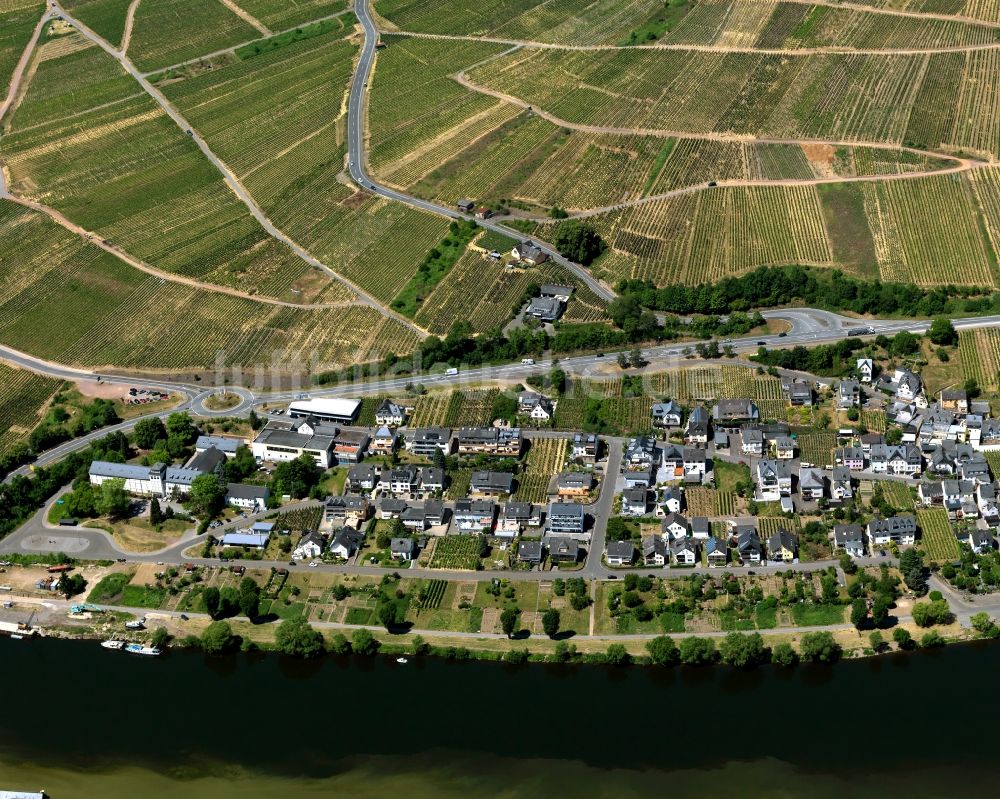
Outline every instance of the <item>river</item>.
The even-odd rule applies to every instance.
[[[0,789],[46,790],[53,799],[237,799],[371,798],[398,795],[410,799],[602,797],[621,799],[668,796],[672,799],[975,799],[997,796],[991,721],[999,703],[991,680],[1000,668],[1000,645],[956,645],[932,652],[789,670],[676,669],[521,666],[425,659],[402,666],[389,659],[328,659],[307,663],[262,654],[209,659],[197,652],[175,651],[153,660],[103,650],[94,642],[0,640]]]

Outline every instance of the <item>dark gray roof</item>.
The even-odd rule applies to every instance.
[[[227,486],[227,497],[250,500],[263,500],[267,497],[268,490],[267,486],[230,483]]]

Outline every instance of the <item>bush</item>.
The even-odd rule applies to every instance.
[[[772,663],[782,666],[794,666],[798,661],[798,656],[792,645],[786,642],[782,642],[775,645],[771,651],[771,657]]]
[[[610,665],[618,666],[627,665],[630,661],[630,657],[625,648],[622,644],[612,644],[608,647],[606,655],[607,661]]]
[[[921,639],[921,646],[924,648],[934,648],[944,646],[945,642],[944,638],[936,631],[928,631]]]
[[[803,635],[800,649],[802,658],[808,661],[827,664],[836,662],[842,654],[842,648],[834,639],[830,632],[815,632]]]
[[[711,639],[692,636],[682,640],[679,649],[680,662],[686,665],[707,665],[714,662],[716,655],[715,643]]]
[[[647,642],[646,646],[651,662],[657,665],[673,665],[677,663],[679,658],[679,651],[672,639],[666,636],[659,636]]]

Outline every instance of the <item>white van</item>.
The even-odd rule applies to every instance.
[[[524,358],[520,361],[522,365],[534,365],[536,361],[532,358]]]
[[[454,376],[459,374],[459,369],[457,368],[450,368],[445,371],[446,376]]]

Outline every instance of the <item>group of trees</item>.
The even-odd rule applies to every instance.
[[[607,246],[597,231],[591,225],[575,220],[569,220],[558,225],[552,237],[552,243],[563,256],[586,266],[592,264],[606,250]]]
[[[952,285],[924,288],[911,284],[859,279],[839,271],[794,265],[779,267],[762,267],[740,276],[727,278],[718,282],[687,286],[674,285],[658,288],[650,281],[622,280],[617,287],[619,294],[635,296],[643,307],[680,314],[719,314],[780,306],[796,302],[815,307],[853,311],[860,314],[885,315],[902,314],[931,317],[961,313],[989,313],[1000,309],[1000,293],[978,288]]]
[[[189,414],[185,412],[177,412],[169,415],[165,422],[157,417],[146,418],[139,421],[133,430],[132,439],[137,448],[147,453],[144,459],[147,464],[153,464],[158,462],[167,463],[186,457],[199,434],[199,429]]]
[[[695,636],[684,637],[678,647],[669,636],[659,636],[647,642],[646,649],[651,664],[667,666],[681,664],[692,666],[703,666],[719,662],[740,669],[749,669],[769,662],[787,666],[794,665],[800,658],[808,662],[833,663],[840,658],[843,650],[829,632],[806,633],[801,640],[799,653],[790,644],[783,642],[768,649],[759,633],[732,632],[722,638],[717,648],[714,639]]]
[[[256,582],[250,577],[244,577],[237,588],[225,587],[220,590],[213,586],[206,587],[202,592],[201,597],[207,613],[215,620],[219,620],[235,616],[241,613],[252,621],[259,617],[260,589]]]

